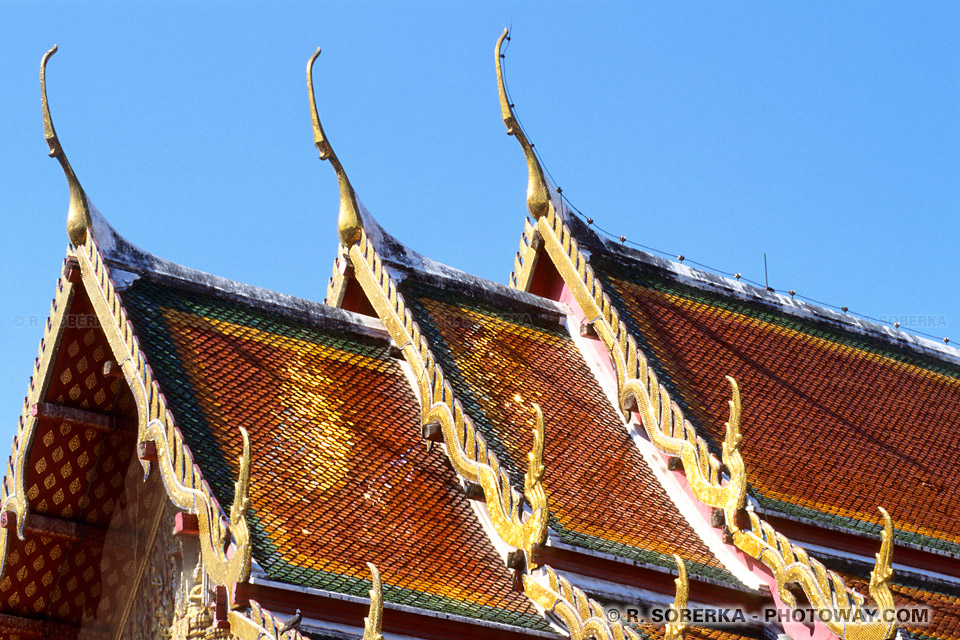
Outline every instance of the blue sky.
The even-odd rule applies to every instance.
[[[945,3],[566,3],[562,4],[451,2],[389,4],[317,2],[248,7],[216,2],[121,3],[25,2],[0,5],[0,195],[7,269],[1,301],[0,440],[12,436],[66,245],[67,190],[57,163],[46,155],[39,108],[38,66],[42,54],[55,42],[61,47],[48,68],[49,93],[58,134],[89,196],[120,232],[147,250],[197,269],[322,301],[335,250],[338,194],[331,168],[318,160],[312,142],[304,77],[305,62],[318,44],[325,49],[314,70],[322,121],[362,200],[381,223],[407,244],[435,259],[503,283],[509,275],[522,227],[526,173],[519,146],[505,135],[496,100],[492,48],[503,26],[513,24],[514,37],[507,55],[507,79],[521,119],[555,179],[576,206],[617,235],[762,282],[765,251],[772,285],[858,312],[960,340],[956,245],[960,236],[960,7]]]

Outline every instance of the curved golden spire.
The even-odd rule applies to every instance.
[[[545,214],[548,210],[549,194],[543,170],[533,150],[533,146],[526,137],[516,118],[512,104],[508,102],[502,71],[502,47],[504,40],[509,38],[509,30],[505,28],[497,42],[495,50],[495,60],[500,103],[503,120],[508,134],[516,137],[523,150],[528,167],[527,207],[530,213],[535,220]]]
[[[70,194],[70,202],[67,220],[67,228],[68,236],[72,244],[76,246],[83,244],[86,239],[87,230],[92,227],[92,221],[89,209],[89,205],[84,191],[64,152],[55,130],[50,113],[47,97],[46,84],[46,66],[48,61],[59,48],[55,45],[42,57],[40,72],[41,98],[45,137],[47,143],[50,150],[49,155],[56,158],[60,163],[68,183]]]
[[[888,512],[882,507],[877,507],[883,516],[883,530],[881,534],[881,549],[876,555],[875,568],[870,572],[869,590],[870,594],[881,608],[893,610],[896,606],[890,587],[890,581],[893,575],[892,560],[894,537],[892,520]]]
[[[324,132],[320,122],[314,92],[312,76],[313,65],[322,50],[318,47],[307,63],[307,83],[310,103],[314,140],[321,160],[329,160],[336,173],[340,191],[340,206],[338,220],[338,233],[343,244],[349,247],[360,240],[362,228],[362,221],[360,217],[356,196],[353,188],[340,162]]]
[[[372,587],[369,592],[370,600],[369,614],[364,620],[364,632],[361,640],[383,640],[382,631],[382,584],[379,572],[374,564],[368,562],[367,565],[372,575]]]
[[[684,561],[679,555],[673,554],[678,567],[678,577],[674,580],[676,588],[675,598],[670,608],[674,613],[674,620],[667,624],[665,630],[665,640],[683,640],[685,631],[688,627],[686,610],[688,606],[689,592],[689,582]]]

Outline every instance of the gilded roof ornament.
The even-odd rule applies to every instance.
[[[665,640],[683,640],[685,632],[689,625],[686,621],[685,612],[688,606],[689,592],[689,582],[684,560],[679,555],[673,554],[678,567],[678,577],[674,580],[676,587],[676,593],[674,601],[671,606],[671,609],[674,613],[673,620],[666,625],[665,632]]]
[[[329,160],[336,173],[340,191],[340,204],[338,220],[338,231],[340,239],[345,246],[349,247],[360,241],[362,226],[358,204],[355,192],[321,125],[316,104],[312,75],[313,64],[322,51],[319,47],[307,62],[307,82],[310,104],[314,140],[321,160]]]
[[[500,104],[503,120],[508,134],[516,137],[523,150],[528,167],[527,207],[532,217],[536,220],[547,212],[550,198],[544,172],[533,150],[533,146],[528,140],[518,122],[513,109],[514,105],[509,102],[506,91],[502,68],[502,47],[505,40],[509,40],[509,30],[505,29],[496,43],[495,56],[496,70]]]
[[[564,220],[561,212],[549,206],[546,215],[536,220],[524,233],[523,251],[529,238],[538,236],[585,317],[594,318],[593,327],[611,357],[617,379],[621,408],[628,414],[638,415],[652,444],[667,455],[680,457],[691,492],[701,502],[723,512],[726,528],[732,536],[734,546],[766,565],[775,580],[780,599],[791,608],[797,605],[789,587],[798,585],[813,608],[819,611],[840,611],[850,622],[844,623],[836,617],[826,616],[825,627],[849,640],[886,640],[896,633],[896,607],[889,584],[892,547],[892,527],[884,511],[884,537],[870,585],[875,606],[866,606],[863,597],[848,589],[841,576],[829,570],[748,509],[749,529],[738,526],[746,501],[746,471],[740,448],[741,401],[739,388],[734,378],[726,377],[731,387],[730,414],[719,460],[710,453],[707,443],[696,431],[644,355],[579,245]],[[729,477],[724,481],[721,468],[725,466]]]
[[[531,504],[546,504],[546,496],[542,481],[545,468],[543,460],[545,441],[545,435],[543,414],[539,404],[533,402],[532,406],[535,417],[535,426],[532,431],[534,438],[533,446],[528,456],[528,469],[524,477],[524,495]]]
[[[50,150],[49,155],[57,159],[60,163],[68,183],[70,194],[70,202],[67,221],[67,230],[69,239],[74,246],[79,246],[85,242],[88,229],[92,228],[92,221],[90,213],[88,200],[82,187],[68,160],[56,133],[49,109],[46,87],[46,66],[49,59],[59,50],[55,44],[42,58],[40,71],[41,101],[44,125],[45,139]]]
[[[869,592],[871,596],[882,609],[893,610],[897,607],[890,588],[890,581],[893,575],[892,564],[893,542],[894,538],[892,520],[888,512],[882,507],[877,507],[883,516],[883,530],[881,536],[881,549],[876,555],[876,561],[875,566],[870,575]]]
[[[368,562],[367,565],[371,572],[372,578],[372,584],[370,592],[369,590],[370,602],[369,615],[364,618],[364,633],[361,640],[383,640],[382,631],[382,584],[379,572],[375,565]]]

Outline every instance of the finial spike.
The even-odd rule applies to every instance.
[[[890,581],[893,575],[892,562],[894,535],[892,519],[886,509],[878,507],[883,519],[883,529],[881,535],[881,549],[876,555],[876,560],[874,568],[870,574],[869,591],[879,607],[886,609],[894,609],[896,606],[890,586]]]
[[[676,592],[674,601],[671,606],[671,610],[675,613],[674,622],[669,622],[666,627],[665,632],[665,640],[683,640],[684,634],[688,626],[686,619],[685,611],[688,607],[689,593],[689,582],[684,560],[679,555],[673,554],[678,567],[678,577],[674,580],[676,587]]]
[[[542,483],[545,467],[543,459],[544,455],[545,437],[544,420],[542,410],[538,403],[533,403],[532,408],[535,420],[535,425],[533,431],[533,445],[528,455],[528,468],[524,480],[524,493],[529,495],[542,489]]]
[[[380,575],[376,566],[368,561],[367,565],[372,575],[372,587],[369,593],[370,599],[369,615],[364,620],[364,632],[362,640],[382,640],[382,584]]]
[[[351,184],[321,125],[316,104],[312,73],[314,62],[322,51],[319,46],[307,62],[307,82],[314,139],[321,160],[329,160],[336,173],[340,191],[340,206],[338,220],[338,230],[341,241],[348,247],[359,242],[362,235],[362,221],[360,217],[356,196]]]
[[[47,96],[46,83],[46,67],[50,58],[59,50],[55,43],[52,48],[43,55],[40,69],[41,101],[45,138],[50,151],[48,155],[57,159],[61,165],[68,183],[70,194],[70,202],[67,220],[67,230],[69,239],[74,246],[82,245],[86,240],[87,232],[92,226],[92,221],[89,209],[89,204],[84,191],[64,152],[55,130],[50,112]]]
[[[549,202],[549,192],[543,170],[533,150],[533,146],[526,137],[516,118],[513,104],[509,102],[506,92],[502,68],[502,60],[504,56],[502,49],[503,42],[509,39],[509,29],[505,29],[496,43],[495,54],[496,70],[500,103],[503,121],[507,129],[508,134],[516,137],[524,152],[528,167],[527,207],[531,215],[536,219],[547,213]]]

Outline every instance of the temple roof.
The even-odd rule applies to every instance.
[[[741,584],[720,563],[683,518],[640,453],[564,325],[487,296],[459,292],[419,282],[416,275],[408,274],[399,287],[467,410],[513,478],[522,478],[529,446],[528,404],[536,401],[543,409],[547,429],[545,457],[548,469],[544,481],[551,510],[550,525],[560,543],[672,569],[674,552],[687,560],[691,574],[737,585]]]
[[[723,433],[725,388],[717,382],[718,371],[736,377],[744,395],[743,455],[752,492],[766,514],[783,514],[845,529],[875,534],[876,505],[887,507],[894,519],[897,542],[955,554],[960,552],[960,521],[952,513],[959,496],[953,483],[945,480],[960,470],[960,442],[953,435],[960,418],[960,353],[954,348],[705,273],[600,239],[576,218],[569,216],[578,238],[591,256],[591,263],[635,338],[688,417],[718,452]]]
[[[366,320],[355,316],[353,332],[343,322],[348,313],[327,309],[311,321],[291,319],[288,308],[274,309],[224,297],[216,291],[191,291],[196,285],[179,286],[171,279],[146,273],[122,293],[126,308],[186,440],[221,502],[229,502],[241,444],[236,427],[245,426],[251,437],[252,456],[250,521],[254,560],[261,570],[253,573],[253,583],[263,580],[363,597],[369,588],[365,561],[375,561],[383,574],[385,602],[513,626],[544,630],[549,627],[522,595],[511,590],[512,577],[484,534],[444,460],[427,452],[419,435],[418,404],[398,363],[388,355],[388,340]]]

